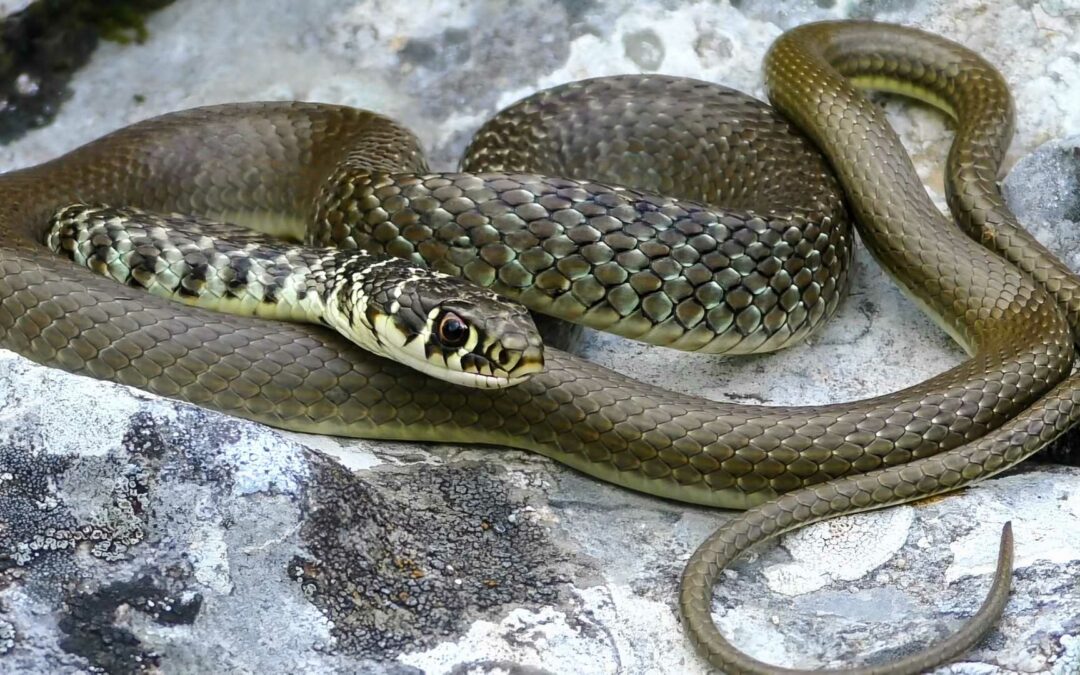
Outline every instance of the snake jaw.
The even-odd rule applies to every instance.
[[[522,383],[543,369],[542,344],[529,345],[522,349],[510,349],[505,342],[517,343],[517,336],[511,335],[499,340],[488,337],[481,341],[480,330],[473,326],[469,326],[469,338],[461,348],[453,349],[441,344],[433,331],[434,321],[442,312],[437,309],[432,311],[432,319],[420,332],[410,336],[402,327],[397,317],[383,313],[368,314],[373,326],[372,334],[378,336],[378,343],[363,345],[370,351],[394,360],[430,376],[461,386],[485,389],[505,388]],[[493,358],[488,358],[487,353],[498,354]],[[506,365],[500,365],[500,357]]]
[[[523,307],[508,301],[485,289],[473,288],[467,297],[460,297],[440,303],[429,310],[425,324],[418,334],[403,347],[414,350],[416,358],[437,369],[436,376],[462,385],[481,388],[501,388],[519,384],[543,370],[544,362],[542,341],[531,317]],[[467,336],[457,340],[449,339],[444,330],[448,316],[457,319],[467,328]]]
[[[455,384],[475,388],[502,388],[519,384],[543,369],[543,344],[532,318],[523,306],[464,280],[413,265],[403,260],[391,259],[379,264],[380,274],[376,277],[361,272],[350,272],[347,262],[325,301],[324,321],[330,326],[369,351],[394,360],[433,377]]]

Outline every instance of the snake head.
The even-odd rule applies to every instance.
[[[464,280],[419,267],[403,260],[393,259],[350,272],[346,263],[338,275],[341,280],[327,302],[326,323],[367,349],[437,378],[459,385],[482,388],[499,388],[519,384],[544,368],[543,343],[531,316],[524,306]]]

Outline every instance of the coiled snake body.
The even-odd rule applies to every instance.
[[[870,400],[810,408],[766,408],[717,403],[643,384],[559,351],[547,349],[545,371],[518,386],[490,392],[451,386],[365,352],[317,327],[279,324],[185,307],[115,284],[48,253],[40,241],[50,215],[75,201],[235,219],[282,234],[312,221],[311,243],[356,246],[414,258],[518,297],[530,307],[634,337],[682,347],[737,352],[777,348],[808,335],[835,307],[845,283],[852,239],[826,167],[786,122],[759,104],[705,83],[657,77],[591,81],[543,93],[506,111],[478,133],[460,174],[428,174],[414,136],[386,118],[353,109],[307,104],[244,104],[177,112],[123,129],[53,161],[0,177],[0,344],[41,363],[137,387],[280,427],[337,435],[497,444],[537,451],[607,481],[683,501],[750,510],[729,522],[700,549],[686,570],[680,603],[692,638],[713,664],[733,672],[776,672],[727,646],[710,621],[710,589],[722,565],[753,543],[807,522],[947,491],[1004,469],[1042,447],[1080,417],[1080,387],[1070,378],[1077,298],[1075,278],[1017,227],[992,184],[1011,131],[1011,104],[1004,81],[984,60],[950,42],[912,30],[866,23],[833,23],[799,27],[773,45],[765,69],[773,103],[826,152],[865,239],[884,266],[971,354],[964,363],[917,386]],[[845,80],[913,93],[953,113],[959,124],[947,171],[950,203],[968,232],[998,248],[1017,268],[963,235],[930,203],[902,147],[880,114]],[[880,672],[908,672],[956,655],[984,631],[1008,589],[999,584],[985,613],[943,648]],[[758,190],[786,201],[772,205],[752,198]]]

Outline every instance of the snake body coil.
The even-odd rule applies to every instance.
[[[311,104],[242,104],[179,112],[125,128],[46,164],[0,176],[0,344],[41,363],[138,387],[284,428],[348,436],[487,443],[534,450],[610,482],[684,501],[734,508],[762,505],[721,530],[696,556],[684,579],[682,603],[691,635],[715,664],[736,671],[769,668],[732,651],[710,624],[709,590],[721,565],[750,544],[799,523],[945,491],[1003,469],[1040,447],[1078,417],[1076,382],[1064,381],[1074,356],[1070,326],[1047,290],[946,222],[927,197],[905,153],[878,112],[841,77],[893,89],[898,79],[955,113],[959,126],[949,165],[950,200],[971,232],[1000,246],[1071,309],[1076,283],[1014,226],[992,183],[1011,130],[1011,104],[1003,81],[987,63],[952,43],[912,30],[858,23],[805,26],[776,43],[767,65],[770,93],[777,105],[825,151],[875,257],[972,355],[961,365],[904,391],[853,403],[803,408],[769,408],[718,403],[646,385],[554,349],[546,352],[546,369],[515,388],[487,392],[446,385],[354,347],[316,327],[285,325],[184,307],[111,283],[48,253],[41,244],[43,225],[54,211],[78,200],[260,223],[280,232],[314,222],[307,240],[412,258],[518,298],[532,308],[653,342],[714,351],[757,351],[777,348],[806,336],[834,309],[845,284],[851,244],[841,200],[829,191],[830,172],[786,121],[756,102],[706,83],[659,77],[609,79],[570,85],[532,97],[504,112],[479,132],[460,174],[429,174],[412,135],[388,119],[362,111]],[[776,205],[753,199],[759,189],[784,200]]]

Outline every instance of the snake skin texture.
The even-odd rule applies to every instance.
[[[478,131],[466,154],[460,175],[402,176],[371,171],[365,160],[350,163],[327,184],[315,243],[365,249],[410,257],[522,301],[534,310],[639,340],[692,351],[751,353],[780,349],[806,338],[833,313],[846,286],[853,252],[849,222],[837,184],[820,155],[771,110],[737,92],[704,82],[654,76],[605,78],[575,83],[539,94],[503,111]]]
[[[233,224],[178,215],[153,214],[137,209],[76,204],[56,212],[45,238],[47,248],[110,279],[173,300],[228,313],[327,325],[363,348],[445,380],[468,386],[498,387],[515,385],[543,367],[543,340],[526,308],[462,279],[419,266],[401,258],[371,255],[364,251],[297,246]],[[453,325],[457,333],[448,336],[447,325]]]
[[[1043,283],[1075,327],[1077,279],[1021,228],[998,194],[994,179],[1012,133],[1011,98],[1003,78],[984,60],[951,42],[917,31],[866,24],[822,24],[798,27],[778,39],[766,57],[766,80],[772,102],[824,149],[846,189],[860,223],[891,223],[889,227],[861,229],[878,259],[902,284],[922,284],[934,292],[919,297],[958,339],[979,355],[999,337],[981,319],[1005,313],[1013,307],[977,300],[965,289],[945,289],[949,276],[974,277],[945,261],[954,251],[922,240],[927,225],[948,227],[927,198],[903,148],[881,114],[851,83],[915,95],[954,115],[958,125],[946,172],[949,205],[970,236],[992,247]],[[1064,379],[1023,413],[976,441],[937,456],[797,490],[738,515],[709,537],[695,552],[684,570],[679,604],[691,640],[712,665],[728,673],[796,674],[810,671],[774,667],[741,653],[719,633],[711,619],[711,592],[724,567],[751,546],[810,523],[948,492],[1005,470],[1047,446],[1080,420],[1080,374]],[[1008,600],[1012,560],[1012,527],[1005,525],[994,583],[979,611],[946,641],[886,665],[843,670],[847,673],[886,675],[921,672],[964,654],[992,628]],[[892,254],[910,245],[917,252],[914,268]],[[896,186],[895,199],[874,199],[884,184]],[[919,280],[920,270],[935,270],[939,276]],[[975,321],[950,323],[950,317],[962,316]]]
[[[237,220],[274,231],[310,222],[309,243],[363,248],[414,259],[517,297],[530,308],[661,344],[733,353],[774,349],[805,337],[833,311],[846,282],[851,243],[840,197],[812,191],[833,181],[824,163],[781,115],[734,92],[701,82],[650,76],[587,81],[539,94],[506,110],[479,132],[460,173],[430,173],[413,135],[385,117],[341,107],[294,103],[227,105],[175,113],[124,128],[51,162],[0,176],[0,345],[50,366],[126,384],[280,427],[336,435],[492,444],[534,450],[603,480],[682,501],[733,508],[763,507],[726,526],[700,551],[685,575],[681,603],[691,637],[713,664],[733,672],[763,670],[732,651],[710,622],[710,589],[721,566],[744,546],[798,522],[888,505],[958,487],[1010,465],[1076,420],[1076,381],[1065,381],[1073,359],[1072,331],[1054,296],[944,219],[929,200],[901,146],[878,112],[833,70],[864,78],[902,78],[948,102],[960,121],[949,167],[951,204],[972,210],[967,226],[989,242],[1005,241],[1020,262],[1040,257],[1022,230],[992,235],[1011,223],[992,182],[1011,129],[1012,109],[1005,83],[987,63],[956,45],[915,31],[873,24],[824,24],[779,40],[766,68],[772,99],[828,156],[870,248],[886,268],[971,354],[962,364],[912,388],[864,401],[816,407],[775,408],[718,403],[636,381],[554,349],[546,350],[546,371],[506,391],[482,391],[450,386],[368,353],[317,327],[281,324],[185,307],[112,283],[47,252],[41,242],[45,224],[56,209],[81,201]],[[1032,263],[1064,305],[1074,282],[1058,266]],[[781,200],[772,206],[757,200],[761,193]]]

